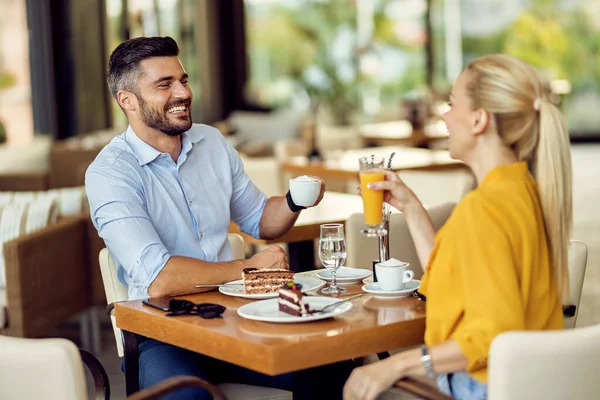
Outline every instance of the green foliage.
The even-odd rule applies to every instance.
[[[0,90],[8,88],[12,86],[16,83],[16,77],[13,75],[7,72],[0,71]]]
[[[5,143],[7,140],[6,131],[4,125],[0,119],[0,144],[3,143]]]
[[[409,59],[420,59],[418,52],[422,52],[422,46],[404,42],[395,30],[395,21],[387,15],[386,9],[392,0],[379,0],[374,3],[373,30],[369,43],[358,44],[357,9],[357,0],[305,0],[295,6],[285,5],[273,5],[267,9],[252,9],[253,14],[247,19],[252,22],[247,28],[253,73],[251,85],[262,88],[259,92],[264,93],[266,88],[273,87],[273,76],[278,76],[277,81],[301,87],[310,97],[314,110],[320,110],[319,115],[329,117],[336,125],[347,125],[353,122],[361,105],[361,93],[366,89],[378,87],[381,91],[383,100],[397,101],[399,94],[424,85],[424,66],[409,65],[402,79],[392,83],[376,82],[378,77],[363,74],[359,66],[360,58],[367,53],[377,55],[380,51],[392,49],[404,52]],[[269,102],[272,106],[277,95],[269,92]]]

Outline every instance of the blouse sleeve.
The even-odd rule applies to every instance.
[[[456,237],[455,254],[455,267],[461,278],[465,307],[462,321],[451,337],[459,344],[469,361],[467,372],[473,372],[486,366],[490,344],[494,337],[504,331],[524,329],[524,308],[519,289],[519,276],[511,241],[511,233],[502,226],[502,214],[489,205],[473,204],[462,210],[468,212],[460,237]]]

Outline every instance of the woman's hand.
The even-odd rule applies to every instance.
[[[344,400],[374,400],[383,392],[390,387],[397,381],[403,377],[395,365],[389,364],[395,362],[392,357],[388,359],[354,369],[344,387],[343,395]]]
[[[385,190],[384,197],[384,201],[399,210],[404,212],[414,204],[420,205],[420,202],[412,190],[401,180],[397,174],[391,171],[385,171],[385,181],[370,183],[367,188],[374,190]]]

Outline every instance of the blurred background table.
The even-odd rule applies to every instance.
[[[316,175],[325,179],[346,180],[358,180],[358,158],[365,156],[373,155],[388,159],[392,152],[396,152],[392,164],[393,171],[412,170],[446,170],[467,168],[462,162],[452,159],[447,150],[433,150],[396,146],[380,147],[366,148],[342,151],[334,159],[327,159],[321,162],[311,162],[305,157],[292,157],[282,163],[282,170],[295,176],[302,175]]]
[[[429,148],[430,147],[447,147],[448,134],[446,126],[444,122],[440,120],[427,123],[422,129],[414,129],[408,120],[399,120],[386,122],[361,125],[358,130],[362,143],[364,147],[394,145]]]

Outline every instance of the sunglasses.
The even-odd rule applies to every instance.
[[[222,318],[222,315],[226,309],[224,306],[212,303],[204,303],[196,304],[188,300],[174,299],[169,300],[169,312],[165,316],[193,315],[197,315],[205,319]]]

